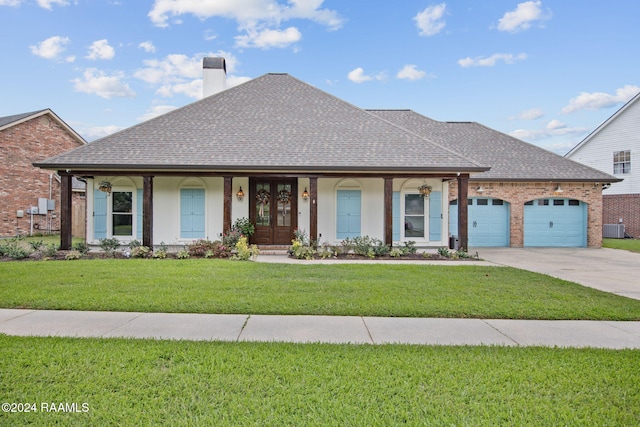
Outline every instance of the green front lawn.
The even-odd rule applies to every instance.
[[[504,267],[458,266],[413,264],[387,265],[364,264],[316,265],[272,264],[202,259],[177,260],[123,259],[21,262],[0,262],[0,308],[19,308],[121,311],[211,313],[341,315],[363,316],[546,319],[587,319],[640,320],[640,302],[588,288],[540,274]]]
[[[603,239],[603,247],[615,249],[621,249],[630,251],[640,253],[640,239]]]
[[[3,402],[35,403],[38,413],[0,413],[0,425],[17,425],[226,426],[379,426],[404,425],[532,426],[637,425],[640,415],[640,352],[631,350],[561,349],[491,347],[455,347],[248,343],[188,342],[106,339],[34,338],[0,336],[0,388]],[[77,413],[43,412],[43,402],[45,410],[61,403],[76,404]]]

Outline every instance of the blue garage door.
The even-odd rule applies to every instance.
[[[469,247],[502,247],[509,246],[510,240],[510,204],[500,199],[490,198],[470,198],[468,201],[468,231]],[[458,212],[457,199],[450,203],[450,212],[449,231],[451,235],[458,235]]]
[[[586,204],[577,200],[552,198],[550,199],[539,199],[527,202],[524,207],[524,246],[553,247],[585,247],[587,243],[587,223],[586,219],[587,213]]]

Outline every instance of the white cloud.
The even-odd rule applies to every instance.
[[[66,6],[70,3],[69,2],[65,0],[37,0],[38,5],[43,8],[50,10],[52,10],[52,4],[56,4],[60,6]]]
[[[588,129],[573,127],[569,127],[564,123],[554,118],[553,120],[549,121],[543,129],[531,129],[533,130],[519,129],[511,132],[510,135],[517,138],[525,140],[540,140],[558,136],[577,135],[585,133]]]
[[[268,23],[277,26],[280,22],[292,19],[308,19],[326,26],[334,30],[342,26],[343,20],[335,11],[321,8],[323,0],[289,0],[285,5],[276,0],[156,0],[148,15],[155,26],[166,27],[170,16],[180,16],[186,14],[190,14],[204,20],[215,16],[237,20],[240,27],[251,26]]]
[[[628,101],[640,91],[640,87],[633,85],[627,85],[618,89],[614,95],[600,92],[589,93],[583,92],[578,96],[570,100],[568,105],[564,107],[561,111],[566,114],[581,110],[597,110],[614,106],[615,105],[625,103]]]
[[[143,61],[146,67],[138,70],[134,73],[134,77],[153,85],[159,85],[157,93],[165,97],[170,97],[177,94],[183,94],[198,99],[202,97],[202,57],[224,57],[227,68],[227,88],[243,82],[250,79],[246,77],[240,77],[232,75],[235,71],[238,62],[235,56],[228,52],[219,51],[215,53],[199,54],[191,57],[181,54],[171,54],[162,59],[152,59]]]
[[[519,32],[530,28],[532,23],[536,21],[542,22],[551,18],[551,13],[544,14],[541,9],[541,0],[535,1],[528,1],[518,4],[515,10],[506,13],[499,21],[498,28],[500,31],[513,32]]]
[[[383,72],[375,76],[369,76],[364,74],[364,69],[361,67],[359,67],[348,73],[348,79],[355,83],[362,83],[367,81],[376,80],[384,80],[386,76]]]
[[[34,46],[29,46],[33,54],[47,59],[54,59],[58,57],[65,49],[65,45],[67,45],[70,41],[69,37],[54,36],[49,38]]]
[[[136,97],[135,92],[129,87],[127,83],[123,82],[124,74],[120,72],[109,75],[95,68],[88,68],[83,72],[83,77],[72,80],[74,84],[74,90],[85,93],[91,94],[95,94],[103,98],[108,99],[115,97]]]
[[[290,27],[285,30],[273,30],[267,29],[259,31],[252,29],[248,29],[246,35],[235,36],[237,46],[242,47],[268,49],[272,47],[283,48],[299,41],[302,37],[302,35],[298,29],[294,27]]]
[[[141,116],[136,119],[142,121],[146,121],[159,116],[167,113],[177,108],[176,106],[166,105],[157,105],[148,110]]]
[[[522,112],[515,117],[511,117],[510,120],[516,120],[514,119],[525,120],[535,120],[540,118],[544,116],[544,112],[540,109],[537,108],[533,108]]]
[[[150,41],[146,41],[139,44],[138,47],[142,48],[145,52],[150,53],[154,53],[156,52],[156,48],[152,42]]]
[[[446,8],[446,3],[440,3],[442,4],[428,6],[426,9],[416,15],[413,19],[415,20],[421,36],[431,36],[440,32],[446,25],[443,18]]]
[[[412,64],[407,64],[397,73],[396,77],[399,79],[405,79],[414,81],[415,80],[419,80],[425,78],[427,74],[425,71],[418,70],[416,65]]]
[[[88,55],[86,57],[87,59],[94,60],[102,59],[105,60],[110,60],[115,56],[115,52],[114,47],[110,46],[107,39],[101,39],[93,42],[89,49]]]
[[[16,7],[20,5],[22,0],[0,0],[0,6],[7,6]]]
[[[458,64],[462,67],[483,66],[495,66],[497,62],[502,61],[507,64],[512,64],[518,61],[526,59],[527,55],[523,53],[516,55],[510,54],[496,53],[487,58],[479,57],[472,58],[470,57],[458,60]]]

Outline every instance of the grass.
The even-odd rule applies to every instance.
[[[640,415],[640,352],[627,350],[472,347],[387,346],[306,344],[191,342],[109,339],[41,338],[9,337],[0,335],[0,386],[3,402],[34,402],[40,411],[42,402],[88,403],[87,413],[0,413],[0,425],[169,425],[176,426],[199,425],[233,426],[258,425],[289,426],[467,425],[480,426],[547,425],[637,425]]]
[[[15,308],[159,312],[273,314],[349,315],[360,316],[550,319],[640,320],[640,301],[624,298],[544,275],[506,267],[407,265],[365,265],[361,264],[313,265],[246,263],[224,260],[143,260],[102,259],[74,261],[0,262],[0,308]]]
[[[603,247],[615,249],[620,249],[638,253],[640,253],[640,239],[603,239]]]

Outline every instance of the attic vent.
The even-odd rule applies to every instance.
[[[618,238],[622,239],[625,235],[625,228],[624,224],[603,224],[603,238]]]

